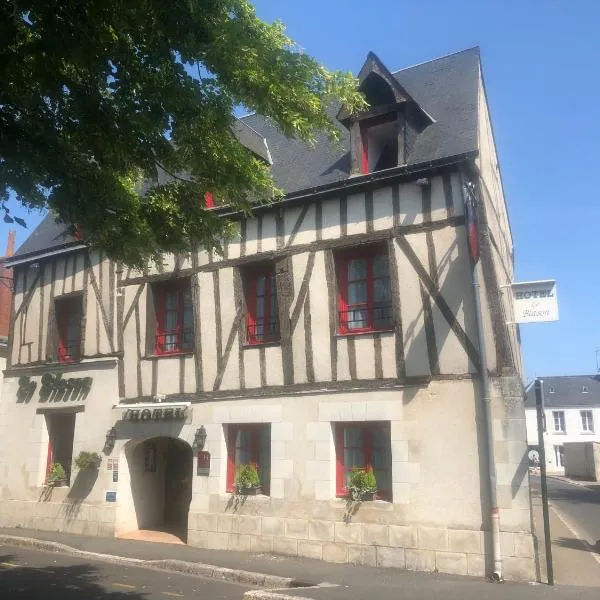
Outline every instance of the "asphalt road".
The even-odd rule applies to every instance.
[[[600,485],[587,486],[574,484],[548,477],[547,480],[549,500],[558,510],[577,530],[590,544],[595,545],[600,539]],[[531,477],[536,491],[540,494],[540,478],[536,476]]]
[[[68,600],[174,600],[180,598],[202,600],[241,600],[244,592],[251,588],[238,584],[151,569],[128,567],[101,561],[96,561],[55,553],[0,545],[0,599],[5,600],[19,599]]]

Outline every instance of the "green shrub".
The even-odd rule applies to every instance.
[[[54,484],[61,480],[66,480],[66,472],[64,468],[61,463],[55,462],[51,465],[48,477],[48,484]]]
[[[75,460],[75,464],[80,470],[93,469],[98,469],[101,463],[102,459],[98,453],[94,452],[81,451]]]
[[[375,493],[377,490],[377,484],[375,476],[371,468],[366,469],[362,468],[354,467],[350,473],[347,486],[351,497],[354,501],[361,501],[365,495]]]
[[[236,491],[241,492],[259,487],[261,484],[259,475],[256,467],[252,464],[244,464],[237,467],[235,478],[235,485]]]

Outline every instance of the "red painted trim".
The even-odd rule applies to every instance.
[[[80,356],[80,351],[79,346],[81,339],[82,301],[82,296],[59,299],[55,300],[55,309],[58,339],[58,357],[57,355],[58,362],[65,363],[70,363],[78,361]],[[69,339],[69,323],[70,317],[76,317],[79,328],[78,335],[76,340]],[[69,343],[71,340],[77,345],[75,352]]]
[[[270,493],[270,481],[268,480],[263,480],[261,470],[265,466],[260,464],[260,449],[262,438],[266,433],[268,426],[267,424],[247,424],[241,425],[236,424],[232,425],[228,425],[227,444],[227,459],[226,492],[234,492],[235,473],[237,465],[235,463],[236,451],[239,449],[236,443],[238,432],[244,431],[250,434],[249,448],[243,447],[243,449],[249,449],[250,453],[250,464],[253,464],[261,476],[261,484],[263,489],[263,493],[267,495]],[[269,478],[270,480],[270,468],[269,470]]]
[[[212,193],[207,191],[204,195],[204,203],[206,207],[207,208],[211,208],[215,207],[215,203],[213,194]]]
[[[180,279],[180,280],[157,284],[153,289],[155,305],[156,324],[155,341],[155,348],[154,350],[156,355],[168,355],[179,354],[189,351],[183,347],[184,343],[184,327],[185,297],[186,287],[190,281],[186,279]],[[166,330],[166,315],[167,311],[166,296],[170,292],[177,292],[177,317],[175,329]],[[166,350],[164,347],[164,338],[170,333],[174,333],[176,341],[174,349]]]
[[[228,425],[227,434],[228,434],[227,455],[227,464],[226,487],[226,492],[234,492],[235,467],[235,460],[236,442],[237,426],[233,425]]]
[[[276,296],[276,289],[272,290],[272,279],[274,275],[274,265],[269,264],[267,265],[262,265],[246,271],[247,307],[247,343],[251,345],[259,345],[278,340],[272,338],[269,331],[271,322],[271,304],[274,293]],[[265,277],[263,303],[264,301],[263,332],[262,339],[256,336],[257,319],[256,315],[257,311],[257,289],[258,277]]]
[[[53,449],[52,444],[50,438],[48,442],[47,461],[46,467],[45,482],[49,481],[48,480],[48,479],[53,460]],[[50,436],[50,432],[48,431],[48,432]]]

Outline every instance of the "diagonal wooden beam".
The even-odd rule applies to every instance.
[[[292,245],[299,230],[301,226],[311,205],[306,203],[302,208],[297,218],[288,240],[285,246],[287,249]]]
[[[123,323],[123,328],[126,327],[133,313],[135,306],[139,302],[139,298],[145,288],[146,284],[142,283],[139,287],[127,312],[124,318]]]
[[[396,238],[396,242],[416,272],[423,285],[429,293],[445,319],[461,344],[478,372],[480,369],[480,360],[478,351],[456,318],[456,316],[429,275],[409,243],[403,235]]]
[[[315,253],[314,251],[309,254],[303,278],[296,302],[293,309],[291,317],[291,333],[292,335],[298,322],[301,309],[304,305],[307,295],[315,261]]]
[[[220,387],[225,371],[227,367],[228,361],[236,334],[238,333],[240,324],[244,314],[243,308],[239,308],[233,321],[224,350],[219,362],[220,364],[218,373],[217,373],[213,387],[213,391],[217,391]]]
[[[89,274],[89,280],[95,295],[98,306],[99,306],[105,331],[109,342],[110,351],[114,353],[115,351],[113,336],[111,334],[111,330],[108,317],[102,300],[102,295],[97,283],[89,255],[87,251],[84,256],[85,266]],[[102,268],[100,262],[98,268]]]

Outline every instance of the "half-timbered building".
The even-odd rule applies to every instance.
[[[225,243],[222,255],[199,249],[138,271],[107,260],[102,253],[69,236],[50,214],[9,261],[15,275],[9,353],[0,411],[0,524],[113,536],[141,529],[163,529],[199,547],[281,553],[331,561],[480,575],[497,571],[500,549],[504,576],[515,579],[534,578],[519,338],[503,288],[513,281],[513,245],[477,48],[393,72],[371,53],[358,77],[371,108],[365,113],[350,116],[342,107],[337,114],[343,136],[340,147],[321,137],[314,148],[283,136],[271,122],[257,115],[244,116],[236,126],[247,134],[246,146],[269,163],[284,200],[258,207],[250,218],[229,214],[226,206],[206,207],[238,221],[238,235]],[[362,501],[349,500],[348,477],[356,467],[374,471],[377,492]],[[236,494],[236,472],[248,463],[256,468],[261,484],[255,495]],[[100,453],[100,468],[79,469],[74,462],[81,451]],[[58,462],[65,468],[64,486],[48,481],[49,470]],[[502,545],[494,548],[493,522],[498,516]]]

